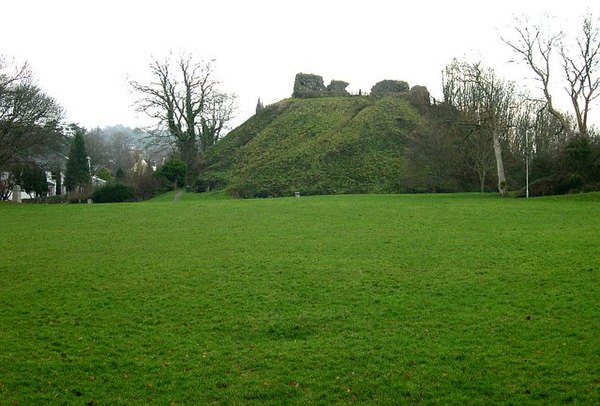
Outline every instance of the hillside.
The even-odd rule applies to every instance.
[[[403,171],[405,137],[422,119],[417,109],[402,97],[381,97],[355,96],[347,97],[290,98],[269,106],[232,131],[202,157],[200,182],[202,188],[219,189],[226,188],[232,196],[245,197],[257,195],[282,196],[291,195],[297,191],[303,194],[372,193],[395,192],[400,188],[398,180]]]

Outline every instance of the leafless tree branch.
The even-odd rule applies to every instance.
[[[188,183],[194,175],[194,167],[197,155],[218,142],[220,132],[231,118],[234,108],[234,96],[217,91],[218,82],[214,78],[213,61],[195,61],[191,55],[181,55],[174,64],[169,57],[161,62],[156,60],[152,62],[150,68],[154,80],[148,84],[130,80],[131,88],[140,95],[136,105],[137,110],[146,114],[157,121],[157,128],[153,133],[158,140],[167,142],[174,146],[180,156],[188,165]]]

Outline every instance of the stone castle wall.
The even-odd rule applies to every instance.
[[[350,96],[350,93],[345,88],[350,84],[344,81],[334,80],[327,86],[325,86],[322,76],[313,74],[298,73],[295,78],[292,97],[299,98],[304,98],[346,96]],[[407,82],[398,80],[384,80],[375,84],[371,89],[370,95],[375,97],[394,96],[405,97],[415,105],[430,105],[430,95],[426,87],[417,85],[411,88]]]

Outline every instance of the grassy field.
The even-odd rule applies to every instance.
[[[151,202],[109,205],[0,205],[0,404],[300,404],[600,404],[600,194],[522,200],[483,195],[367,195],[244,200],[186,194],[173,202],[173,192]]]

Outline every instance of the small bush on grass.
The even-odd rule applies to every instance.
[[[69,192],[66,194],[68,203],[72,204],[85,203],[87,202],[87,200],[90,196],[90,192],[89,188],[85,188],[85,189],[77,191],[73,191]]]
[[[130,199],[134,196],[133,189],[127,185],[116,183],[112,183],[101,187],[95,190],[91,197],[94,202],[99,203],[118,202],[122,202],[126,201]]]
[[[133,174],[129,179],[129,185],[131,185],[134,200],[146,200],[156,196],[169,190],[170,188],[167,181],[164,177],[158,176],[151,171],[147,171],[142,174]]]

